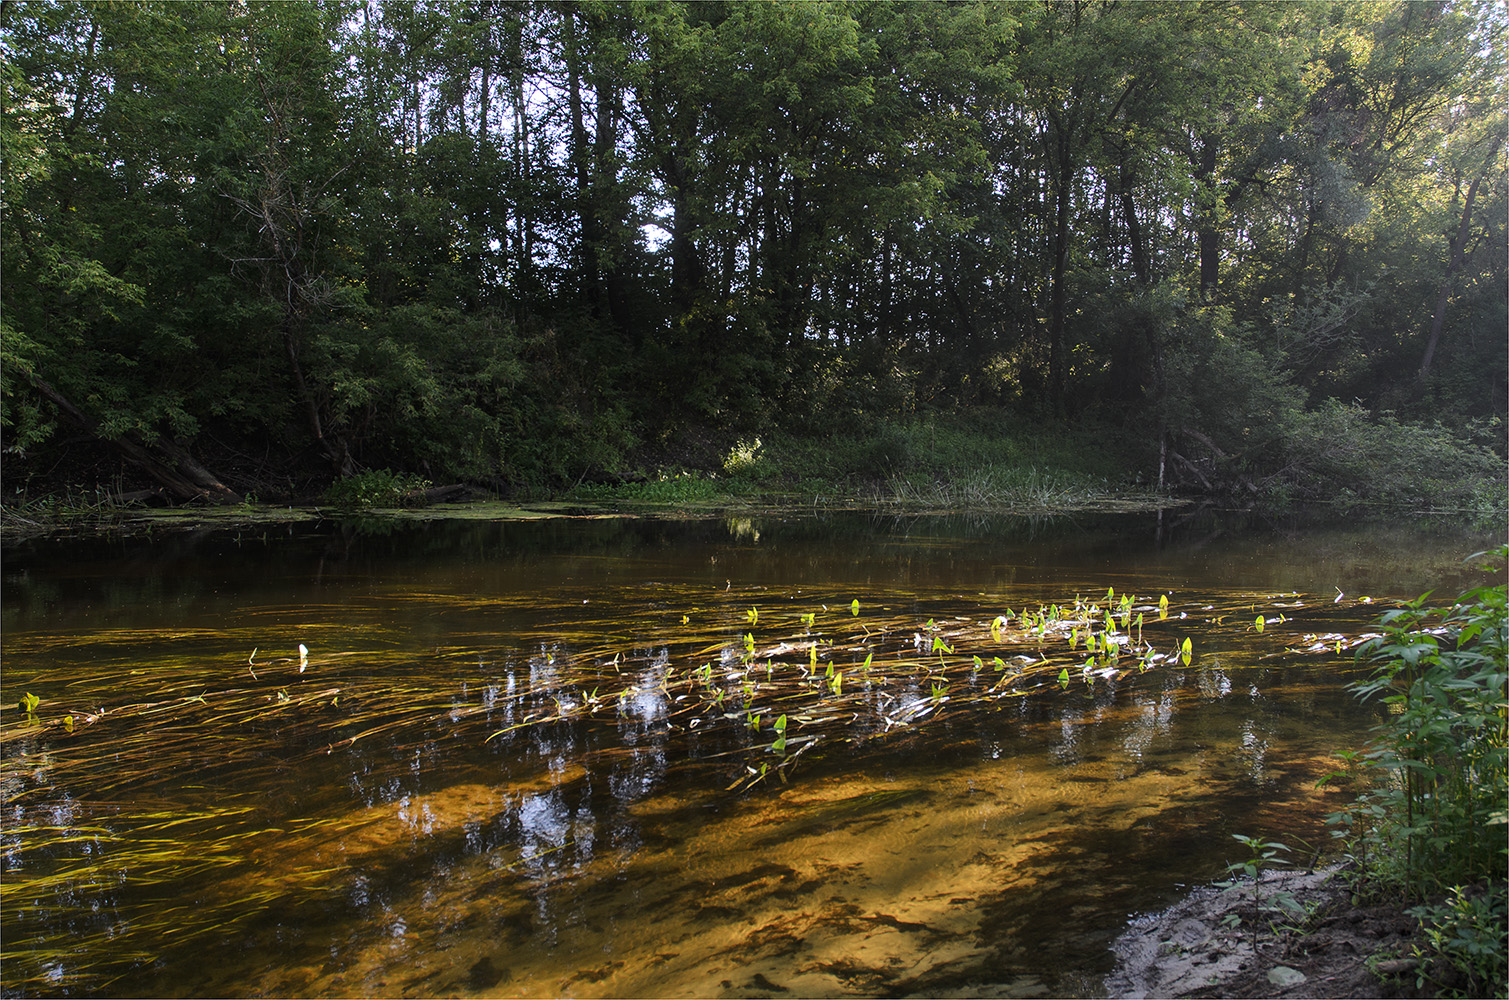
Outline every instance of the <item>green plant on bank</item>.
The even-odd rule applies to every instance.
[[[334,506],[347,509],[366,507],[396,507],[411,502],[432,484],[428,481],[414,475],[383,470],[371,470],[338,480],[327,489],[323,497],[324,501]]]
[[[666,471],[654,480],[636,483],[614,484],[581,484],[570,490],[567,495],[571,499],[589,502],[603,502],[620,501],[634,503],[665,504],[704,503],[716,501],[743,493],[744,489],[729,480],[720,480],[694,472],[678,471]]]
[[[1376,663],[1369,678],[1351,686],[1360,699],[1380,698],[1389,714],[1360,763],[1374,781],[1351,807],[1330,817],[1351,840],[1352,854],[1364,867],[1363,876],[1380,887],[1396,889],[1418,904],[1409,912],[1421,921],[1425,939],[1441,960],[1434,966],[1421,964],[1420,984],[1453,968],[1466,980],[1464,996],[1504,995],[1506,984],[1506,863],[1509,857],[1509,626],[1504,585],[1471,589],[1447,608],[1428,608],[1424,596],[1380,617],[1384,633],[1359,649]],[[1509,556],[1509,545],[1494,550],[1500,575]],[[1448,993],[1456,988],[1450,984],[1437,984]]]
[[[1254,948],[1259,941],[1261,918],[1266,914],[1269,918],[1268,922],[1272,927],[1279,916],[1292,916],[1303,912],[1304,908],[1289,891],[1274,892],[1265,902],[1264,896],[1263,873],[1274,868],[1289,866],[1289,862],[1279,857],[1291,851],[1287,845],[1274,841],[1265,841],[1258,837],[1234,833],[1232,837],[1248,849],[1248,856],[1244,859],[1226,864],[1226,869],[1232,878],[1220,884],[1229,888],[1237,886],[1243,878],[1251,879],[1254,907],[1259,918],[1251,926]],[[1240,923],[1240,916],[1233,912],[1223,918],[1227,926],[1234,927]]]

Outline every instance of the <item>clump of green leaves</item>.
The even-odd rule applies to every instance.
[[[1259,917],[1267,915],[1270,923],[1283,916],[1291,916],[1303,911],[1303,907],[1290,892],[1282,890],[1275,892],[1265,900],[1263,892],[1263,876],[1266,871],[1281,867],[1288,867],[1289,862],[1282,858],[1291,851],[1287,845],[1274,841],[1265,841],[1258,837],[1240,834],[1231,835],[1248,850],[1248,857],[1227,864],[1226,868],[1231,877],[1223,886],[1237,886],[1243,878],[1251,880],[1254,907]],[[1236,926],[1242,918],[1233,912],[1225,920],[1228,926]],[[1252,924],[1253,942],[1256,946],[1260,928],[1259,921]]]
[[[349,509],[367,507],[396,507],[415,502],[431,484],[428,480],[409,474],[382,469],[368,471],[338,480],[325,492],[323,499],[333,506]]]
[[[1467,978],[1467,995],[1504,995],[1506,970],[1504,925],[1505,873],[1509,858],[1509,623],[1504,585],[1472,589],[1446,608],[1427,608],[1426,595],[1380,617],[1384,633],[1361,647],[1376,663],[1370,678],[1352,686],[1361,699],[1380,698],[1389,713],[1372,748],[1361,757],[1374,782],[1352,807],[1331,817],[1353,838],[1355,855],[1368,860],[1366,876],[1421,902],[1413,911],[1441,960]],[[1495,551],[1500,564],[1509,559],[1509,545]]]

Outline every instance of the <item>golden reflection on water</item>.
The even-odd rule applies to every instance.
[[[708,790],[642,795],[643,787],[596,789],[603,777],[568,768],[541,775],[533,786],[462,784],[347,816],[340,837],[286,837],[271,845],[283,869],[324,869],[334,876],[322,889],[367,916],[358,928],[305,923],[295,956],[247,981],[245,969],[183,983],[183,994],[650,996],[844,995],[978,993],[987,986],[1035,996],[1056,991],[1040,978],[1042,949],[1072,952],[1102,934],[1145,888],[1147,855],[1213,855],[1208,840],[1224,836],[1223,811],[1253,815],[1254,802],[1286,832],[1316,836],[1328,795],[1311,789],[1327,762],[1328,734],[1312,732],[1313,716],[1181,729],[1182,685],[1030,714],[943,764],[875,758],[817,773],[776,790],[729,801]],[[496,820],[513,833],[495,848],[468,850],[465,839]],[[1242,740],[1253,735],[1281,753],[1281,764],[1269,760]],[[1190,881],[1214,874],[1204,859],[1187,870]],[[655,774],[655,763],[643,760],[627,771]]]
[[[1023,616],[1038,602],[1107,601],[1082,578],[1002,592],[998,575],[941,590],[899,588],[853,553],[843,586],[799,576],[797,584],[706,579],[739,570],[734,556],[677,571],[671,560],[569,555],[567,567],[531,561],[538,586],[422,564],[415,581],[386,570],[332,574],[286,604],[236,600],[184,615],[143,606],[149,626],[103,623],[88,611],[41,628],[7,618],[6,690],[42,689],[47,701],[39,723],[6,718],[3,760],[6,990],[150,994],[651,996],[1043,994],[1090,991],[1125,915],[1219,872],[1232,831],[1323,846],[1331,792],[1313,790],[1335,750],[1356,746],[1369,719],[1339,687],[1354,666],[1331,643],[1351,644],[1375,610],[1350,600],[1209,586],[1177,592],[1169,622],[1142,596],[1137,640],[1157,658],[1119,660],[1082,673],[1059,622],[1029,624]],[[908,581],[930,550],[925,540],[906,542]],[[786,754],[770,749],[777,714],[790,717]],[[1173,653],[1189,635],[1198,651],[1187,665]],[[1111,633],[1132,650],[1131,615]],[[1153,581],[1125,573],[1113,585],[1131,590]],[[1285,620],[1255,633],[1254,610]],[[308,672],[297,672],[298,643],[310,645]],[[1005,610],[1014,620],[1004,637],[993,620]]]

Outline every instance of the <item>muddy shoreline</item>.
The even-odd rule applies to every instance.
[[[1269,871],[1260,878],[1200,887],[1166,910],[1137,917],[1112,946],[1118,964],[1105,983],[1107,995],[1114,998],[1411,997],[1434,995],[1416,988],[1416,961],[1410,957],[1418,926],[1399,906],[1364,906],[1354,896],[1347,868],[1337,865],[1311,871]]]

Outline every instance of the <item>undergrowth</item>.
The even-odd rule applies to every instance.
[[[383,469],[368,471],[337,480],[324,493],[323,498],[328,504],[345,509],[368,507],[389,508],[402,506],[415,500],[431,485],[429,481],[413,475]]]
[[[1427,607],[1428,594],[1380,617],[1383,633],[1361,649],[1376,664],[1368,678],[1351,686],[1358,698],[1380,700],[1388,714],[1370,748],[1347,759],[1370,780],[1371,787],[1348,808],[1332,816],[1372,890],[1402,894],[1421,925],[1424,942],[1417,985],[1447,996],[1505,996],[1509,966],[1509,887],[1505,886],[1509,857],[1509,627],[1504,584],[1470,590],[1445,609]],[[1509,556],[1508,544],[1494,551],[1500,579]]]
[[[670,467],[643,474],[639,483],[575,486],[567,495],[578,500],[671,503],[763,498],[779,501],[845,501],[877,507],[944,509],[1071,508],[1142,493],[1135,473],[1109,432],[1024,423],[997,410],[878,421],[863,431],[797,436],[778,433],[732,439],[716,464],[702,463],[700,467]]]

